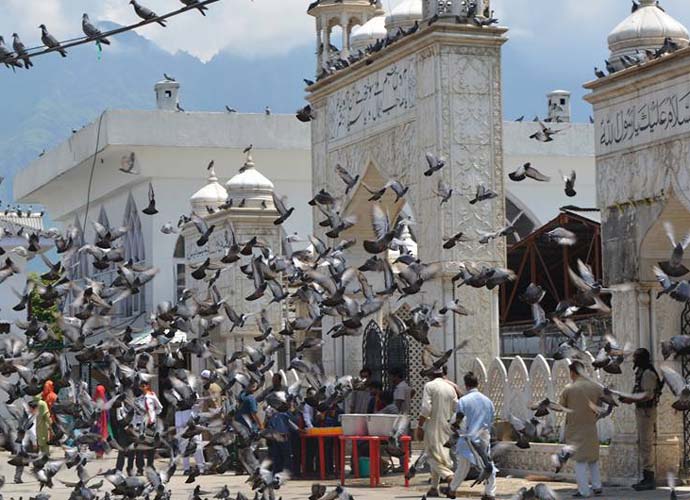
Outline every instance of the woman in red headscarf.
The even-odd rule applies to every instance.
[[[105,450],[104,444],[108,439],[110,434],[109,431],[109,416],[107,410],[103,409],[98,412],[94,430],[96,433],[100,434],[102,438],[101,442],[94,445],[94,450],[96,453],[98,458],[102,458]],[[106,390],[103,385],[98,385],[95,390],[93,399],[95,403],[103,402],[100,404],[104,405],[107,401]]]
[[[58,397],[54,390],[54,384],[52,380],[47,380],[44,384],[43,390],[41,396],[43,400],[47,405],[50,412],[51,420],[53,423],[55,420],[55,416],[52,410],[53,404],[57,401]]]

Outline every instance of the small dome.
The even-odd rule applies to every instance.
[[[355,51],[363,50],[370,45],[387,36],[387,31],[385,26],[386,16],[382,15],[371,19],[363,25],[357,27],[352,31],[350,39],[351,49]]]
[[[385,19],[385,26],[388,33],[391,33],[395,31],[399,28],[411,28],[416,22],[420,22],[423,18],[423,9],[422,0],[405,0],[391,11],[391,12]]]
[[[209,172],[208,183],[198,191],[190,198],[190,202],[194,211],[198,213],[206,213],[206,207],[217,209],[226,202],[228,195],[226,190],[218,181],[214,168],[212,166]]]
[[[663,44],[666,37],[670,38],[682,47],[687,47],[690,39],[687,29],[679,22],[656,6],[655,0],[640,0],[640,7],[617,26],[608,36],[608,43],[610,51],[610,62],[618,69],[623,69],[623,65],[620,61],[620,57],[625,55],[634,57],[638,51],[659,49]]]
[[[239,207],[256,208],[259,204],[264,208],[273,207],[273,197],[274,187],[273,183],[256,169],[251,155],[249,155],[240,173],[231,178],[226,184],[227,196],[232,202],[232,206],[236,208]]]

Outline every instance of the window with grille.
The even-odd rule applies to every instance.
[[[373,380],[383,382],[384,377],[385,359],[384,361],[383,331],[373,319],[367,326],[364,333],[363,346],[363,367],[368,367],[371,371]]]

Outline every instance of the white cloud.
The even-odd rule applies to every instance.
[[[206,61],[223,49],[237,55],[254,56],[282,54],[296,47],[314,43],[314,20],[305,13],[309,0],[222,0],[211,6],[207,18],[194,11],[170,20],[168,29],[153,25],[140,30],[140,34],[152,40],[164,49],[172,52],[184,50]],[[606,34],[629,13],[629,5],[619,0],[493,0],[492,5],[502,24],[510,28],[509,36],[515,44],[528,43],[520,52],[531,53],[536,60],[542,50],[578,52],[585,55],[592,50],[600,51],[606,47]],[[8,35],[17,30],[29,46],[39,41],[38,24],[43,22],[59,38],[78,36],[81,32],[80,16],[82,12],[88,12],[93,19],[108,20],[123,24],[135,22],[137,18],[127,0],[3,0],[3,14],[0,18],[0,33]],[[687,0],[665,0],[661,2],[668,12],[686,24],[690,24],[690,12],[687,8]],[[143,4],[159,13],[171,11],[181,6],[180,0],[140,0]],[[382,0],[385,8],[389,11],[404,0]]]

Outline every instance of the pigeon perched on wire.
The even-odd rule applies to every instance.
[[[60,43],[53,35],[49,33],[45,24],[41,24],[39,27],[42,33],[41,38],[44,45],[50,49],[53,49],[60,53],[61,57],[67,57],[67,51],[63,48],[62,48]]]
[[[198,6],[196,7],[202,15],[206,16],[206,12],[208,9],[208,7],[204,5],[200,5],[200,4],[199,0],[179,0],[186,6]]]
[[[0,63],[2,63],[9,67],[15,68],[16,67],[23,68],[23,64],[20,60],[16,59],[14,54],[6,47],[4,39],[1,35],[0,37]]]
[[[13,49],[17,56],[23,63],[26,70],[34,66],[28,54],[28,52],[24,44],[17,33],[12,33],[13,41]],[[0,60],[2,59],[2,55],[0,53]]]
[[[111,43],[107,38],[103,37],[101,30],[96,27],[91,21],[87,13],[84,13],[82,19],[82,27],[83,31],[88,38],[96,40],[96,42],[107,45],[110,45]]]
[[[132,5],[137,16],[144,20],[151,20],[156,19],[156,22],[163,27],[166,27],[166,21],[161,19],[157,19],[159,16],[155,12],[139,3],[135,0],[131,0],[128,2]],[[173,80],[169,80],[167,78],[165,79],[169,81],[175,81]]]

